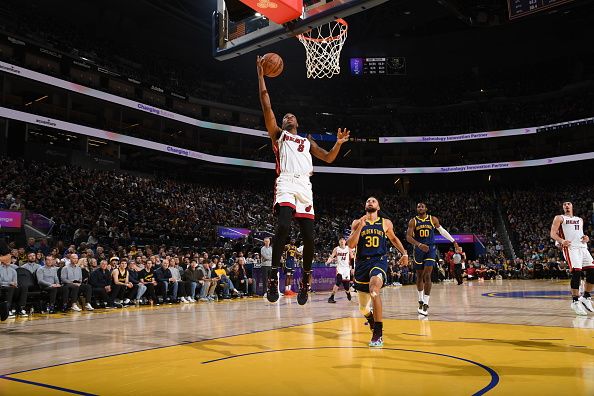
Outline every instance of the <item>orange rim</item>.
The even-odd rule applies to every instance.
[[[341,31],[341,33],[336,36],[332,36],[327,38],[319,38],[321,39],[308,37],[303,34],[297,35],[297,37],[308,41],[317,42],[326,42],[339,40],[346,32],[348,30],[343,30],[345,31]],[[348,29],[348,24],[344,19],[340,18],[334,21],[342,25]],[[311,31],[311,30],[307,32],[306,33],[312,32]]]

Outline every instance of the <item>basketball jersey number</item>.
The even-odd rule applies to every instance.
[[[366,241],[365,247],[369,248],[372,247],[376,248],[379,247],[380,241],[379,236],[367,236],[365,237]]]
[[[297,149],[298,152],[303,152],[305,147],[303,143],[300,143]]]
[[[579,230],[580,229],[580,225],[575,225],[575,230]]]
[[[429,233],[430,233],[428,229],[423,229],[419,230],[419,236],[422,237],[429,237]]]

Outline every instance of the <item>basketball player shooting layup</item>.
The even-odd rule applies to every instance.
[[[583,316],[587,315],[587,311],[594,312],[590,294],[594,287],[594,261],[588,250],[589,237],[583,233],[583,229],[584,223],[582,218],[574,216],[573,211],[573,206],[571,202],[564,202],[562,206],[564,214],[555,216],[550,231],[550,236],[562,250],[564,256],[570,267],[571,275],[570,285],[573,299],[571,307],[576,314]],[[586,281],[583,297],[579,295],[579,289],[582,271],[585,271]]]
[[[427,316],[428,312],[430,295],[432,285],[431,278],[432,269],[436,264],[436,256],[437,252],[434,237],[434,230],[437,230],[441,235],[454,244],[455,250],[458,250],[458,245],[450,234],[441,226],[437,217],[428,215],[426,204],[422,202],[417,204],[417,215],[409,221],[406,240],[414,246],[413,255],[416,273],[416,281],[419,307],[417,312],[422,315]]]
[[[354,279],[355,283],[355,288],[358,292],[359,304],[360,311],[366,318],[372,331],[372,338],[369,344],[370,347],[383,347],[382,301],[380,295],[380,289],[384,286],[387,279],[387,266],[388,240],[403,254],[399,264],[403,266],[408,265],[408,255],[401,242],[394,233],[392,221],[379,216],[380,205],[376,198],[371,197],[366,201],[365,208],[366,214],[359,219],[353,221],[350,234],[347,243],[350,248],[357,248],[357,254]]]
[[[336,282],[331,295],[328,300],[328,303],[336,303],[334,296],[341,284],[346,292],[347,298],[350,302],[352,298],[350,292],[350,279],[351,269],[350,264],[352,256],[351,249],[346,244],[345,238],[339,238],[339,245],[335,248],[325,264],[329,264],[335,260],[337,264]]]
[[[274,303],[279,300],[278,283],[278,270],[285,243],[290,230],[291,222],[294,216],[298,221],[303,241],[303,273],[297,298],[299,305],[304,305],[307,301],[310,275],[314,252],[314,212],[312,186],[309,178],[313,174],[312,156],[331,164],[336,158],[343,143],[348,141],[350,132],[346,129],[338,129],[336,144],[329,152],[318,146],[311,136],[302,139],[297,133],[298,124],[296,116],[290,113],[284,115],[281,129],[278,125],[271,107],[271,103],[264,79],[263,58],[257,57],[257,67],[260,98],[267,130],[273,144],[273,150],[276,156],[276,164],[277,178],[275,184],[275,194],[274,209],[277,215],[277,226],[273,245],[271,274],[268,281],[267,300]]]

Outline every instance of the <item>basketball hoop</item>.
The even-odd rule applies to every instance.
[[[304,46],[306,50],[306,65],[308,78],[330,78],[335,75],[340,73],[340,54],[344,43],[347,37],[348,25],[346,21],[342,19],[338,19],[329,23],[320,26],[297,36],[299,40]]]

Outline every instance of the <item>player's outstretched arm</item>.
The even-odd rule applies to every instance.
[[[263,69],[263,58],[259,56],[257,58],[257,67],[259,86],[259,95],[264,117],[266,128],[270,137],[273,141],[277,140],[281,132],[282,132],[278,125],[273,111],[272,110],[270,98],[267,90],[264,78]]]
[[[450,235],[448,231],[443,227],[441,225],[438,218],[432,215],[431,219],[434,226],[439,233],[445,238],[454,244],[457,249],[458,245],[454,238]]]
[[[402,257],[400,261],[400,265],[403,266],[408,265],[408,256],[407,252],[399,238],[395,234],[393,228],[393,224],[390,220],[386,220],[386,234],[389,239],[396,249],[401,253]]]
[[[319,146],[311,136],[312,135],[308,135],[308,139],[310,142],[311,147],[310,151],[313,156],[328,163],[332,163],[336,158],[338,154],[343,143],[347,142],[350,136],[350,131],[345,128],[343,129],[339,128],[337,134],[337,140],[334,146],[329,152]]]
[[[335,258],[337,253],[337,249],[336,246],[333,250],[332,254],[330,256],[326,262],[326,264],[331,264],[329,263],[333,262],[334,258]]]
[[[559,234],[559,230],[561,226],[563,220],[562,216],[559,215],[555,216],[555,217],[551,226],[550,233],[550,238],[561,244],[564,247],[569,247],[571,243],[571,242],[563,239]]]

